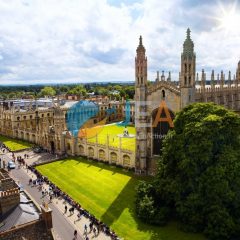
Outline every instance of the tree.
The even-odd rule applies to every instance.
[[[220,106],[210,103],[197,103],[188,106],[178,113],[174,121],[174,129],[168,135],[164,141],[160,161],[159,159],[158,171],[153,184],[156,193],[153,199],[155,204],[156,214],[160,211],[162,207],[170,209],[170,214],[178,218],[183,224],[186,230],[203,232],[207,235],[209,239],[229,239],[240,235],[240,231],[239,227],[240,221],[240,119],[239,115]],[[152,194],[146,194],[150,198]]]
[[[82,96],[86,96],[86,92],[87,94],[86,90],[83,85],[79,85],[75,87],[68,91],[68,94],[70,94]]]
[[[54,88],[46,86],[47,87],[45,87],[41,90],[39,95],[43,97],[47,96],[48,97],[52,97],[52,96],[56,95],[56,90],[55,92]]]

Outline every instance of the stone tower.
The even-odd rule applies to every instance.
[[[142,43],[142,37],[140,36],[139,40],[139,44],[136,51],[135,64],[135,115],[136,137],[136,169],[146,172],[147,168],[147,151],[146,153],[147,145],[147,104],[146,100],[147,94],[147,58],[145,55],[146,51]]]
[[[237,69],[236,74],[236,83],[239,84],[240,84],[240,62],[239,60]]]
[[[184,42],[183,47],[183,51],[181,55],[181,67],[180,80],[181,100],[181,109],[190,103],[191,103],[195,101],[195,78],[196,56],[194,50],[194,44],[191,38],[190,34],[190,30],[188,27],[187,32],[187,36],[185,41]]]
[[[64,138],[62,132],[66,129],[65,122],[65,116],[64,112],[60,107],[58,101],[58,105],[54,108],[54,145],[55,143],[54,147],[56,152],[63,152],[65,151],[64,146]]]

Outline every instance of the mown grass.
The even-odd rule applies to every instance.
[[[68,159],[59,161],[36,167],[43,175],[47,177],[64,191],[68,193],[75,201],[79,202],[82,206],[111,227],[120,236],[126,240],[204,240],[205,238],[199,234],[186,233],[180,230],[178,223],[174,222],[169,223],[167,226],[161,227],[148,225],[140,221],[136,216],[134,211],[135,201],[135,188],[141,178],[131,173],[128,173],[121,169],[103,164],[85,160],[84,158],[70,158]]]
[[[28,142],[16,139],[11,138],[4,136],[0,135],[0,142],[4,143],[11,151],[16,151],[23,150],[29,148],[33,146],[34,145]]]
[[[120,139],[119,135],[123,134],[125,128],[124,126],[120,126],[116,124],[111,124],[109,125],[104,125],[101,129],[97,135],[98,136],[94,137],[88,139],[89,142],[96,142],[96,137],[98,138],[98,143],[102,144],[107,145],[107,141],[109,142],[109,146],[125,149],[133,151],[135,151],[135,136],[136,132],[135,127],[131,126],[128,126],[127,129],[129,133],[134,135],[134,137],[128,138],[122,137],[121,140],[121,146],[120,143]]]

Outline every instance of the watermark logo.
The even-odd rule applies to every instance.
[[[167,106],[165,101],[164,100],[160,102],[160,105],[158,109],[157,114],[154,121],[152,125],[152,127],[157,127],[158,123],[161,122],[167,122],[172,129],[174,126],[173,121],[171,117],[170,112]],[[162,117],[163,112],[165,113],[166,117]]]
[[[137,121],[135,122],[135,126],[138,128],[149,128],[153,127],[153,128],[157,127],[158,123],[161,122],[167,122],[172,129],[174,127],[173,120],[171,116],[169,108],[167,106],[166,102],[163,100],[162,100],[159,105],[159,102],[147,101],[137,101],[135,105],[135,114]],[[153,109],[153,106],[158,106],[157,111],[157,113],[155,119],[151,121],[143,121],[144,119],[150,117],[148,116],[152,116]],[[165,115],[164,117],[162,116]]]

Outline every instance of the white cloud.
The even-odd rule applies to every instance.
[[[177,78],[180,67],[180,56],[187,26],[192,29],[192,37],[195,43],[195,49],[197,56],[197,67],[199,71],[203,67],[209,70],[214,67],[217,71],[224,70],[234,70],[239,59],[240,45],[240,29],[226,33],[226,29],[217,28],[217,19],[221,13],[218,3],[213,1],[210,5],[204,0],[199,5],[197,0],[172,0],[166,1],[162,0],[124,1],[120,4],[116,1],[96,0],[92,1],[74,0],[51,0],[47,1],[41,0],[32,1],[28,0],[0,0],[0,84],[13,83],[76,82],[99,81],[134,81],[134,59],[139,35],[142,34],[149,62],[149,79],[153,80],[155,76],[155,71],[164,69],[166,71],[170,70],[174,72],[173,77]]]

